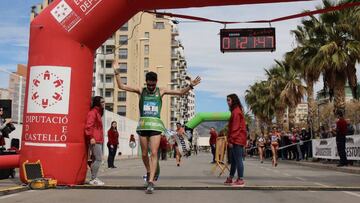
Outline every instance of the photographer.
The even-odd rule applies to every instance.
[[[8,131],[5,129],[10,127],[7,126],[10,124],[11,124],[12,120],[10,119],[5,119],[3,118],[4,112],[4,111],[3,107],[0,107],[0,148],[3,148],[5,145],[5,139],[3,138],[8,137]]]

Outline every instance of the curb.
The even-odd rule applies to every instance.
[[[11,194],[17,193],[29,190],[30,189],[26,186],[14,186],[16,187],[11,187],[3,189],[0,189],[0,196],[8,195]]]
[[[347,187],[331,186],[327,187],[317,186],[246,186],[242,187],[220,186],[155,186],[156,190],[251,190],[274,191],[360,191],[360,187]],[[132,186],[110,185],[103,186],[83,185],[77,185],[72,187],[69,187],[69,189],[87,189],[110,190],[145,190],[144,186]]]
[[[293,161],[279,160],[281,162],[303,166],[311,167],[316,168],[325,169],[342,172],[354,174],[360,174],[360,166],[358,169],[354,167],[338,167],[331,165],[321,164],[323,163],[318,164],[314,164],[311,162],[300,162],[302,161],[297,162]]]

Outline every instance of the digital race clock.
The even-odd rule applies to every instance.
[[[243,29],[220,29],[220,46],[221,52],[229,52],[250,51],[273,51],[276,49],[275,32],[275,28],[247,28]]]

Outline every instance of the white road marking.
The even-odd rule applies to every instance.
[[[344,193],[358,197],[360,197],[360,194],[352,192],[347,191],[343,191],[343,193]]]
[[[297,179],[302,181],[306,181],[307,180],[300,177],[294,177]]]
[[[5,199],[19,195],[17,194],[9,194],[11,195],[7,195],[0,197],[0,199]]]
[[[330,187],[330,186],[323,184],[315,182],[314,184],[325,187]]]

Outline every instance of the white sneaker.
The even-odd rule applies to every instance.
[[[94,179],[89,181],[89,184],[92,185],[102,185],[106,184],[97,178]]]

